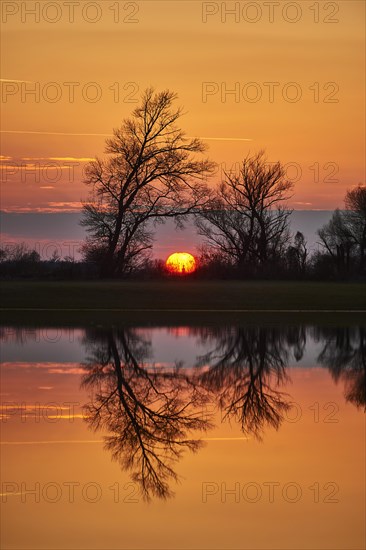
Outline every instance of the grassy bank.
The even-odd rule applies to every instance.
[[[236,318],[250,315],[277,318],[276,312],[287,313],[295,317],[302,316],[317,318],[317,311],[322,312],[322,316],[344,318],[346,311],[359,312],[358,317],[362,317],[361,311],[366,309],[366,294],[364,285],[351,283],[275,282],[204,281],[200,282],[180,281],[156,282],[62,282],[9,281],[1,283],[2,324],[14,319],[43,319],[51,322],[56,319],[67,321],[78,320],[83,321],[108,319],[131,320],[138,319],[153,320],[165,319],[169,322],[189,322],[200,317],[219,320],[222,315]]]
[[[124,309],[135,310],[140,309],[221,310],[366,310],[366,293],[364,284],[336,283],[291,282],[250,282],[228,281],[191,282],[185,281],[151,282],[32,282],[32,281],[1,282],[1,308],[48,309]]]

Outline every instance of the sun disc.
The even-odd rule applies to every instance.
[[[193,255],[189,253],[185,252],[177,252],[170,255],[166,261],[166,267],[170,273],[175,274],[186,274],[193,273],[197,268],[196,261]]]

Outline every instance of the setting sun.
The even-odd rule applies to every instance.
[[[197,266],[194,256],[189,253],[183,252],[178,252],[171,254],[168,258],[166,262],[166,266],[169,272],[173,274],[187,274],[191,273],[195,271]]]

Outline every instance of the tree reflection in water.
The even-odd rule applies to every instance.
[[[206,340],[214,337],[217,347],[199,359],[199,366],[209,365],[208,370],[201,375],[200,380],[203,386],[214,394],[219,407],[223,414],[223,420],[234,420],[240,423],[243,432],[261,440],[264,429],[268,426],[278,429],[283,419],[283,415],[291,406],[287,395],[278,389],[290,381],[286,372],[291,348],[294,348],[294,356],[301,358],[306,341],[305,331],[302,327],[295,329],[289,329],[258,327],[228,327],[216,330],[213,334],[208,331],[202,331],[202,339]]]
[[[353,327],[332,328],[313,327],[314,338],[322,343],[324,347],[318,358],[319,363],[327,367],[336,383],[343,380],[345,387],[345,399],[359,408],[363,407],[366,411],[366,331],[365,327],[351,326]]]
[[[169,369],[151,364],[152,350],[148,331],[119,328],[87,330],[85,337],[89,355],[82,384],[91,391],[91,400],[87,407],[87,422],[95,429],[106,430],[106,447],[123,468],[130,471],[133,479],[139,484],[145,499],[154,496],[165,498],[173,496],[169,483],[178,479],[174,466],[185,450],[197,451],[202,444],[198,436],[212,427],[212,419],[204,411],[208,403],[219,409],[224,420],[238,422],[245,434],[261,439],[267,426],[278,429],[291,404],[290,396],[281,390],[290,380],[287,369],[289,363],[302,358],[309,334],[324,346],[317,361],[329,369],[335,381],[344,380],[346,389],[345,398],[358,407],[365,405],[366,331],[363,327],[328,328],[236,326],[217,328],[190,328],[187,333],[200,339],[211,351],[196,359],[195,368],[185,369],[179,364]]]
[[[88,331],[85,338],[88,343],[90,356],[82,384],[93,391],[92,401],[86,407],[87,421],[95,429],[105,429],[110,433],[105,437],[106,447],[123,468],[132,472],[132,479],[139,484],[145,498],[152,496],[167,498],[173,494],[169,486],[169,480],[177,480],[177,475],[173,467],[185,449],[197,451],[202,444],[198,439],[189,437],[188,433],[205,431],[211,427],[208,419],[203,417],[202,411],[207,400],[207,393],[178,365],[170,371],[163,368],[153,368],[145,365],[151,344],[135,330],[109,329]]]

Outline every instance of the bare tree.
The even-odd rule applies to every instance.
[[[292,346],[300,358],[305,344],[305,335],[302,327],[289,329],[266,327],[247,327],[240,326],[211,329],[206,335],[203,328],[202,337],[216,340],[216,347],[198,359],[197,367],[209,365],[202,373],[200,379],[201,384],[215,395],[224,420],[234,420],[238,421],[244,434],[249,434],[260,440],[266,427],[273,427],[278,430],[287,411],[291,408],[287,395],[279,390],[289,379],[286,371]]]
[[[289,238],[288,219],[291,212],[283,205],[293,185],[287,180],[284,167],[278,162],[273,164],[268,163],[263,150],[251,157],[247,156],[243,161],[238,175],[231,173],[225,173],[225,179],[217,188],[215,198],[196,216],[196,223],[199,234],[205,238],[207,244],[232,264],[239,267],[249,264],[260,266],[265,264],[281,253]]]
[[[40,261],[40,255],[35,249],[31,250],[26,243],[22,242],[20,243],[11,243],[0,248],[0,262],[27,263],[35,263]]]
[[[208,395],[190,376],[186,374],[179,364],[171,371],[157,367],[148,367],[146,360],[149,356],[151,345],[150,340],[141,336],[135,329],[95,329],[88,331],[86,338],[91,354],[87,363],[84,367],[86,372],[82,384],[91,390],[92,398],[90,402],[85,408],[87,412],[86,420],[93,429],[107,430],[107,434],[104,438],[106,448],[123,469],[131,472],[132,478],[140,487],[143,497],[148,500],[153,496],[166,499],[174,494],[170,487],[170,482],[179,480],[174,467],[185,450],[196,451],[203,445],[197,437],[197,432],[204,432],[212,427],[209,418],[205,418],[202,411],[207,401]]]
[[[297,231],[292,245],[288,247],[287,251],[287,255],[288,265],[290,272],[295,275],[304,275],[306,271],[309,252],[308,253],[307,242],[302,232]]]
[[[322,365],[328,367],[335,382],[342,380],[344,384],[346,400],[352,403],[358,408],[364,408],[366,412],[366,331],[364,326],[352,326],[350,327],[313,327],[315,339],[323,344],[323,348],[318,357],[318,362]]]
[[[344,214],[341,210],[336,209],[333,214],[329,222],[316,232],[320,238],[320,243],[335,263],[337,267],[338,272],[347,271],[349,270],[352,251],[356,244],[353,236],[351,232]]]
[[[357,185],[357,187],[347,192],[345,198],[346,213],[345,214],[347,222],[353,237],[358,247],[361,271],[363,271],[365,267],[366,239],[366,186]]]
[[[140,105],[132,112],[132,117],[124,120],[121,127],[113,132],[113,138],[106,141],[106,153],[110,156],[105,160],[97,159],[88,165],[86,171],[86,184],[92,188],[89,202],[84,205],[84,213],[82,223],[90,234],[83,248],[84,256],[101,261],[101,276],[111,276],[124,273],[134,265],[135,261],[151,249],[153,224],[173,216],[178,223],[186,215],[204,204],[209,196],[205,181],[213,170],[213,163],[206,159],[198,160],[195,155],[204,152],[206,148],[199,139],[188,139],[177,124],[182,114],[182,109],[172,106],[177,95],[167,90],[157,94],[150,88],[144,92]]]
[[[365,267],[366,233],[366,187],[360,185],[352,190],[347,191],[345,198],[345,210],[336,209],[333,214],[329,222],[322,227],[318,232],[321,244],[329,258],[332,259],[339,273],[349,272],[353,268],[359,267],[361,274]]]

